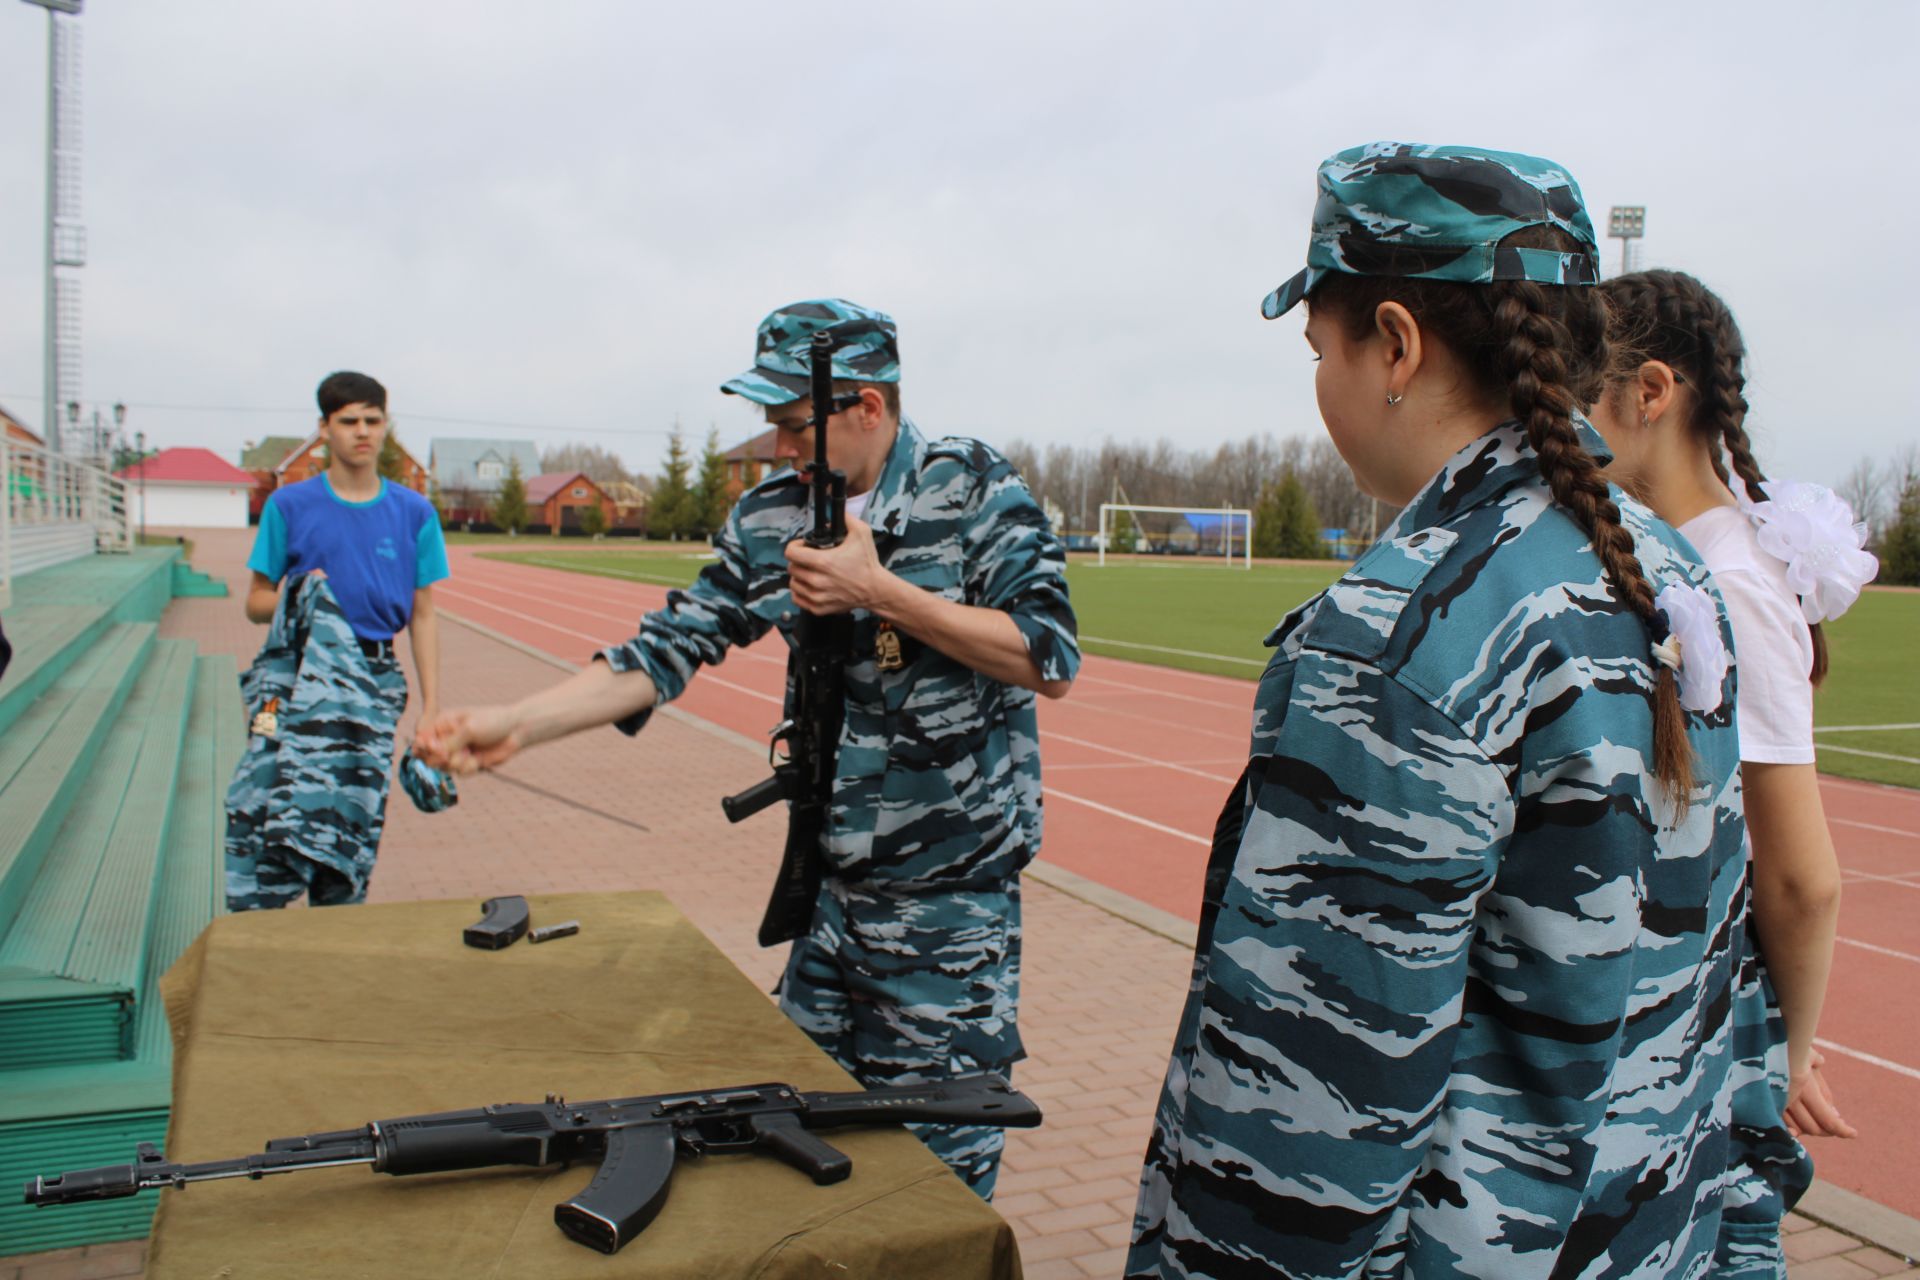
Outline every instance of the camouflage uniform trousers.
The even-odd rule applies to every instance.
[[[305,893],[314,907],[364,902],[383,829],[396,730],[407,703],[407,679],[395,658],[366,658],[355,645],[309,645],[290,696],[277,710],[277,735],[253,732],[228,794],[226,873],[228,908],[234,911],[286,907]]]
[[[875,1087],[929,1082],[988,1071],[1010,1076],[1012,1064],[1024,1055],[1016,1027],[1020,941],[1020,903],[1017,879],[1001,890],[894,890],[870,883],[850,885],[830,878],[823,886],[810,931],[794,942],[779,990],[782,1011],[864,1086]],[[993,1126],[915,1125],[908,1126],[983,1199],[991,1199],[1004,1143],[1004,1130]]]

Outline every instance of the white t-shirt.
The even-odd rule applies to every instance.
[[[1812,729],[1812,639],[1798,600],[1788,584],[1784,564],[1760,548],[1751,520],[1735,506],[1714,507],[1678,529],[1699,552],[1725,601],[1733,634],[1738,696],[1737,723],[1741,761],[1757,763],[1804,764],[1815,763]]]
[[[856,495],[849,495],[845,500],[845,513],[848,518],[864,518],[864,512],[872,491],[867,492]]]

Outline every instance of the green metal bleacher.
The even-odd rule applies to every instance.
[[[225,785],[243,746],[244,718],[231,658],[198,656],[190,642],[157,638],[158,618],[184,578],[176,548],[140,548],[127,555],[95,556],[18,578],[5,620],[16,658],[0,684],[0,1256],[145,1236],[154,1207],[150,1196],[39,1211],[6,1193],[37,1173],[130,1160],[138,1142],[164,1140],[170,1097],[171,1041],[158,986],[160,976],[224,905],[220,871]]]

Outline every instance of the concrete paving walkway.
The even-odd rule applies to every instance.
[[[758,948],[753,936],[783,830],[774,813],[732,827],[721,815],[717,798],[763,778],[766,758],[757,743],[669,710],[635,740],[606,729],[548,745],[515,762],[498,777],[464,782],[459,806],[443,815],[422,815],[396,793],[371,894],[374,901],[571,891],[660,888],[755,981],[770,988],[782,965],[783,950]],[[1042,865],[1025,880],[1026,957],[1021,1023],[1030,1058],[1016,1070],[1016,1082],[1048,1111],[1041,1130],[1011,1132],[996,1207],[1015,1225],[1028,1278],[1118,1276],[1151,1114],[1187,979],[1192,926]],[[562,676],[555,662],[451,620],[443,628],[445,701],[450,705],[515,699]],[[1870,1239],[1797,1215],[1788,1223],[1793,1280],[1920,1276],[1908,1254],[1920,1247],[1900,1234],[1917,1224],[1895,1216]],[[195,567],[234,582],[237,598],[175,601],[161,629],[248,662],[265,630],[245,622],[237,596],[248,536],[196,531]],[[138,1243],[0,1259],[0,1280],[80,1280],[141,1274]]]

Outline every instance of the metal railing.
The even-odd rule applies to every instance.
[[[57,454],[47,448],[0,436],[0,609],[10,606],[17,549],[24,533],[56,526],[91,526],[94,551],[127,552],[133,545],[132,511],[126,483],[97,466]]]

